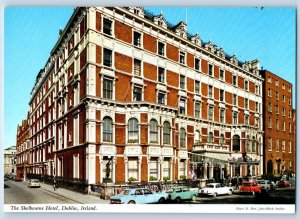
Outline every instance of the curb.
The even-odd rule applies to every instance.
[[[84,203],[83,203],[68,197],[60,194],[59,193],[55,193],[54,191],[46,189],[42,187],[40,188],[42,189],[53,194],[56,194],[57,195],[65,198],[71,200],[80,204],[86,204]]]

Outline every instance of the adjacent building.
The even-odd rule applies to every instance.
[[[55,45],[45,66],[39,73],[31,94],[29,116],[29,142],[21,140],[17,145],[25,145],[19,153],[28,150],[28,156],[18,159],[22,171],[25,163],[29,174],[61,178],[69,182],[82,182],[87,186],[100,184],[109,178],[114,184],[122,184],[132,181],[140,183],[163,181],[173,181],[186,178],[195,179],[211,179],[220,180],[228,176],[262,175],[263,169],[263,145],[262,108],[263,79],[259,72],[259,64],[257,60],[244,62],[238,61],[235,55],[229,55],[211,42],[203,42],[197,34],[192,35],[186,31],[187,25],[183,22],[173,25],[166,21],[162,14],[154,15],[138,7],[121,8],[117,7],[91,7],[76,9]]]
[[[29,150],[30,146],[29,131],[29,126],[28,119],[24,119],[20,125],[18,125],[17,130],[16,149],[16,170],[18,175],[22,176],[25,181],[26,177],[27,170],[29,167]]]
[[[262,70],[261,74],[264,79],[263,90],[263,101],[264,135],[264,140],[265,144],[264,151],[264,173],[274,175],[285,174],[291,172],[295,173],[296,161],[295,156],[296,152],[295,133],[295,129],[296,125],[295,120],[295,112],[292,107],[292,84],[281,78],[275,74],[267,70]]]
[[[4,174],[16,174],[16,146],[11,146],[11,147],[4,149]]]

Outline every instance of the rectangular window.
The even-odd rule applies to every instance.
[[[208,69],[209,76],[213,76],[213,65],[209,64]]]
[[[107,34],[108,35],[112,35],[112,21],[108,19],[104,18],[103,19],[103,33]]]
[[[233,112],[233,124],[238,124],[238,112]]]
[[[245,124],[248,125],[249,125],[249,115],[245,115]]]
[[[280,120],[276,119],[276,130],[279,130],[279,121]]]
[[[165,44],[164,44],[160,42],[158,42],[158,54],[162,56],[165,56]]]
[[[137,32],[134,32],[134,46],[141,47],[141,34]]]
[[[79,178],[79,154],[77,154],[73,156],[73,178]]]
[[[108,79],[105,79],[104,77],[103,82],[103,98],[112,100],[113,98],[113,81]]]
[[[271,112],[272,112],[272,104],[270,102],[268,105],[268,111]]]
[[[165,104],[165,95],[167,94],[159,92],[158,95],[158,103],[161,104]]]
[[[199,81],[195,81],[195,92],[196,94],[200,94],[200,82]]]
[[[255,94],[259,94],[259,86],[257,85],[255,85]]]
[[[275,93],[275,97],[278,101],[279,98],[279,95],[277,90]]]
[[[151,160],[149,163],[150,177],[153,177],[154,179],[158,179],[158,174],[159,164],[157,159],[155,160]]]
[[[212,121],[213,119],[213,111],[214,107],[210,105],[209,108],[208,120]]]
[[[282,130],[285,131],[285,122],[283,120],[282,125]]]
[[[179,104],[179,113],[181,114],[185,114],[185,100],[184,99],[180,99]]]
[[[201,102],[197,101],[195,103],[195,116],[196,118],[200,118],[200,103]]]
[[[282,108],[282,116],[285,116],[285,108]]]
[[[199,71],[200,69],[200,60],[197,58],[195,58],[195,69]]]
[[[224,90],[221,90],[220,88],[220,101],[223,102],[224,100]]]
[[[179,178],[181,176],[185,176],[186,174],[185,161],[180,161],[179,164]]]
[[[158,82],[164,83],[165,81],[165,69],[160,67],[158,69]]]
[[[275,105],[275,110],[276,114],[279,114],[279,106],[277,105]]]
[[[139,76],[141,76],[141,61],[137,59],[134,59],[134,75]]]
[[[285,95],[282,95],[282,102],[285,102]]]
[[[170,179],[171,175],[171,164],[170,160],[164,160],[163,163],[163,178],[165,177],[169,179]]]
[[[185,76],[181,75],[180,76],[180,87],[181,89],[185,89]]]
[[[237,95],[235,94],[233,94],[233,105],[237,105]]]
[[[179,56],[180,62],[181,64],[185,64],[185,53],[180,51],[180,58]]]
[[[73,134],[74,132],[73,137],[73,144],[74,146],[79,144],[79,117],[78,119],[79,115],[78,114],[74,116],[73,125],[73,131],[74,129]]]
[[[269,137],[268,142],[268,150],[271,151],[272,151],[272,139],[273,138]]]
[[[134,86],[133,91],[133,101],[142,101],[142,89],[143,88],[139,87]]]
[[[112,51],[108,49],[104,48],[103,63],[103,65],[108,67],[112,67]]]
[[[293,124],[289,123],[289,133],[292,133],[292,125]]]
[[[255,102],[255,112],[258,112],[258,104],[259,103]]]
[[[219,75],[220,79],[220,80],[224,81],[224,70],[220,69]]]
[[[289,105],[291,105],[291,98],[289,96],[288,101]]]
[[[225,123],[225,109],[221,108],[220,111],[220,121],[221,123]]]
[[[278,88],[279,84],[279,81],[277,80],[276,79],[275,84]]]
[[[248,90],[248,81],[245,81],[244,85],[244,89],[247,90]]]
[[[290,140],[289,142],[289,153],[293,152],[292,151],[292,145]]]
[[[129,158],[128,161],[128,179],[131,178],[136,179],[134,180],[138,180],[138,161],[137,159]]]
[[[237,86],[237,76],[234,75],[233,78],[233,85],[236,86]]]
[[[289,110],[288,117],[291,118],[291,110]]]
[[[270,76],[268,78],[268,83],[272,83],[272,80]]]
[[[272,128],[272,118],[270,116],[268,119],[268,128]]]
[[[276,146],[275,150],[278,151],[279,151],[279,139],[277,137],[276,142],[275,148]]]
[[[213,96],[213,88],[210,84],[209,86],[209,98],[212,98]]]
[[[246,97],[244,100],[245,109],[248,110],[249,105],[249,101]]]
[[[268,96],[271,97],[272,97],[272,90],[270,89],[268,89]]]

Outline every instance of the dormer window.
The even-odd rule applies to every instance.
[[[139,16],[144,17],[144,11],[142,7],[129,7],[128,10],[135,14]]]
[[[168,28],[167,22],[163,16],[162,11],[159,16],[155,16],[153,19],[155,24],[157,24],[157,25],[162,27],[166,29]]]
[[[183,22],[181,22],[174,27],[175,33],[183,38],[187,39],[187,31],[186,29],[187,25]]]
[[[191,41],[195,44],[201,46],[202,44],[202,42],[197,32],[195,35],[191,37]]]

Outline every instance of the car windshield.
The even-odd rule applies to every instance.
[[[36,179],[32,179],[34,180],[31,180],[31,182],[38,182],[40,181]]]
[[[208,185],[205,187],[210,188],[214,188],[214,185]]]

